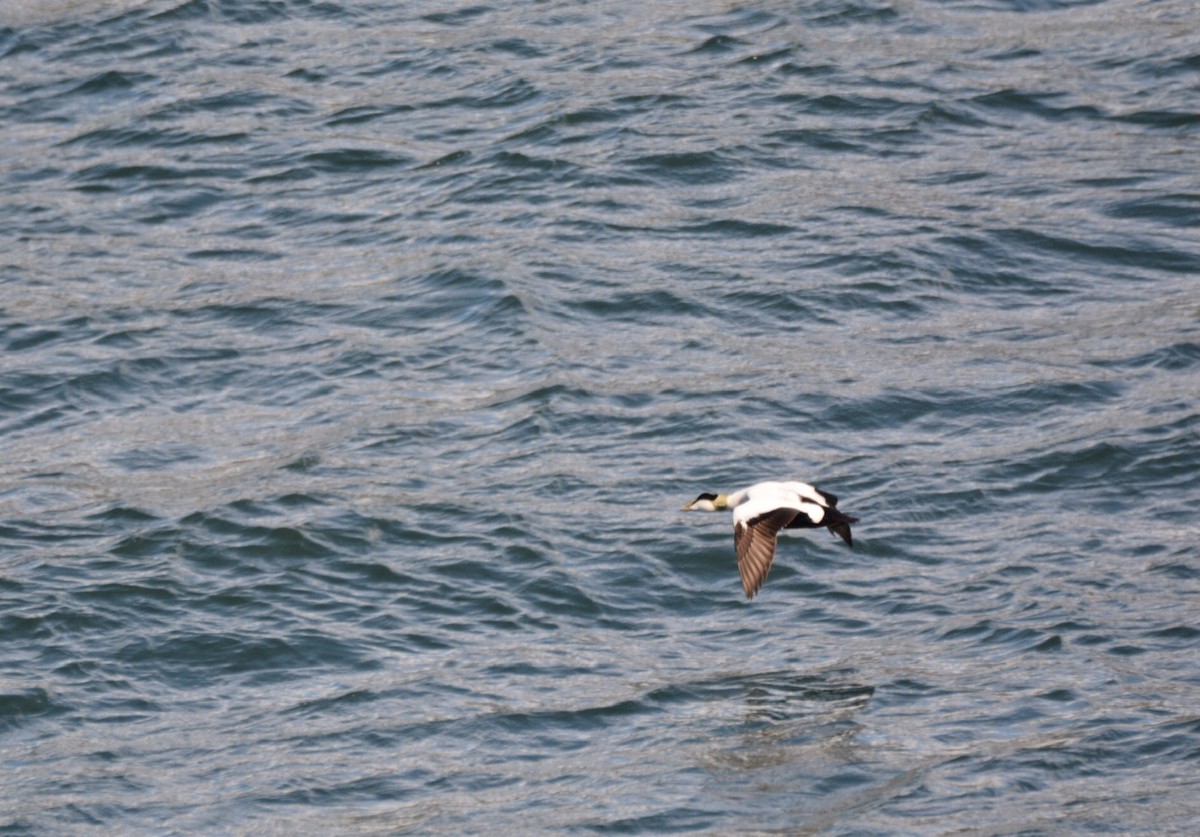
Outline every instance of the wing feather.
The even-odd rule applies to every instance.
[[[739,571],[747,598],[753,598],[765,581],[773,561],[778,532],[789,524],[799,514],[795,508],[778,508],[745,521],[735,520],[735,550]]]

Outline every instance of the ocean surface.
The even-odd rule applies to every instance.
[[[461,3],[279,0],[2,0],[0,17],[0,835],[477,834],[1192,835],[1200,830],[1200,31],[1193,0],[871,0]],[[859,519],[851,549],[822,529],[785,535],[763,592],[747,602],[737,576],[729,515],[682,514],[683,502],[772,477],[814,482]]]

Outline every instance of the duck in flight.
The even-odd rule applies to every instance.
[[[683,510],[718,511],[731,508],[733,514],[735,550],[739,572],[747,598],[753,598],[765,581],[773,561],[778,533],[782,529],[826,527],[852,547],[851,525],[859,520],[837,510],[837,497],[803,482],[770,482],[759,483],[729,494],[702,493],[693,501],[683,506]]]

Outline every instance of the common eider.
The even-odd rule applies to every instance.
[[[747,598],[753,598],[765,581],[773,561],[778,533],[782,529],[826,527],[852,547],[851,525],[859,520],[837,510],[838,497],[805,483],[768,481],[759,483],[729,494],[702,493],[694,500],[683,506],[683,510],[717,511],[727,509],[733,509],[735,550],[739,572]]]

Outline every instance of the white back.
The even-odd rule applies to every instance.
[[[811,485],[799,482],[779,482],[770,481],[758,483],[729,496],[729,503],[733,510],[734,522],[746,524],[753,519],[781,508],[792,508],[803,513],[812,521],[818,524],[824,519],[826,507],[822,498]]]

